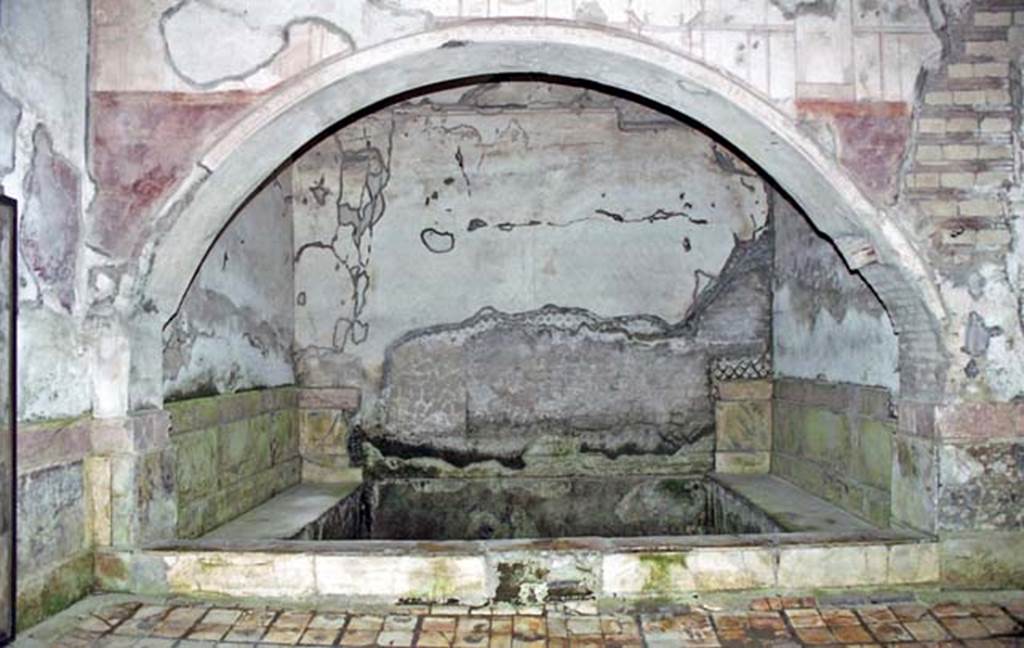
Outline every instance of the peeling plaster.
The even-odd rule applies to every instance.
[[[168,399],[288,384],[294,381],[291,356],[293,332],[292,287],[292,230],[290,184],[288,174],[271,182],[248,202],[214,244],[174,318],[166,326],[163,336],[163,392]]]
[[[446,90],[414,99],[351,124],[307,152],[293,168],[296,191],[296,289],[298,374],[320,373],[304,367],[307,358],[322,365],[328,352],[356,355],[368,377],[379,375],[385,345],[410,328],[464,317],[486,305],[516,312],[549,303],[577,304],[608,315],[647,311],[676,322],[684,317],[697,287],[696,270],[718,275],[736,240],[752,240],[765,224],[769,201],[763,183],[744,163],[691,128],[658,112],[590,90],[537,82],[512,82]]]
[[[784,201],[777,201],[774,214],[776,233],[773,321],[775,376],[826,380],[882,386],[895,392],[899,390],[899,351],[898,340],[888,314],[862,278],[849,270],[831,244],[817,235],[804,216]]]

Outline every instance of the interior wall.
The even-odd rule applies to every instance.
[[[776,241],[773,304],[773,340],[774,372],[777,377],[794,378],[878,386],[899,393],[899,353],[898,342],[889,317],[881,303],[862,278],[849,270],[831,242],[816,232],[808,220],[789,201],[779,201],[775,211]]]
[[[164,398],[171,400],[289,384],[293,383],[292,342],[294,333],[291,190],[291,174],[284,173],[269,181],[243,208],[215,242],[183,300],[180,309],[164,330]]]
[[[765,183],[741,160],[696,129],[632,102],[573,86],[522,81],[457,88],[420,97],[363,117],[323,140],[294,163],[296,355],[299,382],[304,386],[358,386],[364,390],[360,426],[382,471],[591,471],[606,470],[690,472],[708,469],[713,441],[707,366],[716,355],[764,355],[769,345],[770,200]],[[565,458],[578,452],[589,457],[577,463]]]
[[[861,277],[850,271],[831,243],[816,232],[807,219],[788,202],[780,201],[775,210],[776,244],[775,251],[773,304],[774,396],[771,471],[881,527],[890,523],[893,440],[897,428],[893,401],[899,391],[898,341],[884,307]]]
[[[88,428],[79,417],[92,407],[92,363],[83,267],[93,253],[83,246],[84,213],[94,189],[86,168],[87,63],[89,58],[89,4],[6,0],[0,4],[0,190],[19,202],[18,226],[17,417],[17,610],[19,627],[25,627],[60,610],[87,593],[92,583],[91,541],[87,531],[84,460],[89,450]]]

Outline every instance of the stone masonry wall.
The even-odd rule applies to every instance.
[[[896,420],[892,411],[891,393],[880,388],[802,380],[780,379],[775,383],[773,445],[771,463],[771,472],[879,526],[889,526],[893,437],[896,431]]]
[[[177,535],[182,538],[198,537],[299,482],[301,477],[301,460],[299,454],[299,436],[296,421],[296,392],[291,387],[172,402],[167,405],[172,420],[172,442],[176,475]]]
[[[89,420],[82,418],[20,426],[18,431],[17,528],[17,610],[19,627],[27,627],[63,609],[86,594],[92,586],[93,563],[85,459],[91,449]]]
[[[297,389],[297,400],[298,405],[297,420],[299,439],[299,450],[302,460],[302,481],[307,482],[331,482],[358,481],[361,476],[360,468],[354,467],[350,451],[352,445],[351,422],[360,407],[360,391],[352,388],[323,388],[319,389]]]

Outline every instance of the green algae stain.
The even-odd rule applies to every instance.
[[[687,570],[687,558],[685,553],[660,553],[656,554],[647,554],[639,556],[640,563],[645,567],[647,575],[641,590],[646,593],[661,593],[673,591],[672,574],[673,567],[683,570]]]

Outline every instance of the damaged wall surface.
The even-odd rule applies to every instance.
[[[294,163],[296,352],[300,382],[305,386],[353,385],[363,387],[365,437],[384,453],[424,464],[414,469],[440,471],[494,461],[490,469],[641,471],[641,456],[663,455],[662,471],[707,470],[710,460],[713,415],[709,398],[708,363],[716,355],[758,355],[768,352],[771,248],[768,188],[759,176],[724,147],[676,119],[622,99],[571,86],[523,81],[465,87],[419,97],[357,121],[330,135]],[[589,465],[555,467],[552,456],[596,452]],[[379,469],[396,470],[395,462],[383,462]]]
[[[739,160],[705,136],[664,115],[599,93],[566,86],[520,82],[458,89],[410,101],[346,126],[300,158],[294,166],[296,238],[296,340],[302,382],[316,384],[366,375],[368,384],[379,379],[385,348],[405,332],[431,324],[462,321],[486,306],[505,312],[522,312],[550,304],[585,308],[603,317],[643,313],[674,323],[685,316],[697,292],[720,272],[737,238],[748,241],[765,223],[769,205],[763,182]],[[346,376],[337,367],[356,364],[356,376]]]
[[[777,201],[774,221],[776,236],[773,308],[773,343],[775,376],[880,386],[895,391],[899,390],[898,344],[889,316],[876,296],[861,277],[849,270],[831,243],[814,231],[808,220],[786,201]]]
[[[90,19],[87,4],[13,0],[0,3],[0,191],[19,202],[17,337],[17,508],[17,622],[22,628],[60,610],[87,593],[92,584],[92,558],[85,499],[84,460],[89,451],[88,428],[81,416],[92,408],[92,362],[86,310],[90,297],[84,290],[84,269],[90,253],[81,243],[85,209],[94,191],[86,169],[87,64],[89,47],[87,24]]]
[[[350,83],[353,97],[382,101],[376,81],[411,79],[409,57],[445,50],[467,59],[497,42],[533,37],[517,59],[559,74],[543,53],[586,44],[589,57],[577,76],[659,97],[667,86],[708,105],[718,100],[742,137],[762,129],[786,135],[766,145],[765,172],[779,174],[810,160],[806,196],[821,199],[807,215],[820,228],[836,213],[854,214],[834,242],[889,309],[884,312],[838,263],[824,262],[825,245],[797,227],[775,240],[804,247],[776,263],[774,369],[781,380],[867,383],[894,392],[898,423],[877,412],[892,441],[888,484],[874,455],[849,476],[889,493],[892,521],[941,536],[943,576],[974,586],[1018,586],[1024,576],[1020,506],[1024,369],[1024,201],[1020,160],[1024,14],[1017,0],[679,2],[483,0],[304,0],[288,3],[192,0],[57,2],[10,0],[0,3],[0,186],[21,202],[19,359],[20,483],[33,504],[19,510],[19,524],[55,538],[46,547],[29,545],[19,584],[23,624],[62,608],[92,583],[92,531],[106,525],[106,545],[164,538],[166,522],[142,530],[176,483],[166,430],[144,439],[154,447],[116,448],[122,470],[118,534],[92,504],[113,501],[111,481],[90,472],[96,426],[115,428],[142,408],[160,419],[162,399],[290,382],[288,310],[297,310],[298,381],[308,385],[360,385],[368,397],[350,439],[374,438],[397,459],[422,440],[407,436],[444,390],[395,401],[388,394],[409,394],[402,377],[431,376],[426,364],[442,357],[474,370],[449,383],[473,410],[443,422],[461,436],[431,468],[446,471],[476,457],[467,431],[521,426],[521,413],[555,418],[563,430],[581,423],[543,399],[510,408],[492,390],[505,377],[486,374],[482,340],[505,341],[519,374],[557,387],[572,362],[632,367],[654,355],[693,384],[717,353],[747,352],[764,331],[735,326],[750,295],[769,295],[768,275],[727,272],[759,256],[739,253],[768,241],[767,199],[747,217],[751,199],[771,197],[737,163],[690,139],[692,134],[579,92],[449,92],[363,119],[313,147],[292,174],[303,213],[293,246],[297,289],[285,290],[287,264],[267,239],[257,244],[285,275],[263,276],[273,295],[256,295],[239,259],[241,220],[217,245],[230,252],[228,270],[205,267],[178,320],[160,334],[186,289],[154,289],[165,277],[189,277],[241,199],[298,147],[280,110],[296,105],[317,118],[345,119],[324,89]],[[653,408],[641,390],[598,408],[583,399],[585,419],[595,412],[631,426],[660,421],[645,441],[700,427],[709,410],[695,397],[692,419],[672,419],[689,391]],[[510,449],[500,432],[477,443],[508,465],[556,455],[539,425],[529,447]],[[548,303],[586,323],[584,327],[529,324]],[[380,65],[373,84],[341,73],[369,62]],[[635,377],[589,377],[588,389],[608,390]],[[559,149],[564,142],[591,156],[585,169]],[[682,170],[708,180],[701,188],[674,185]],[[269,224],[283,195],[260,197]],[[614,58],[602,43],[615,41],[636,57]],[[260,177],[232,183],[240,164]],[[545,172],[516,177],[518,162]],[[179,222],[199,234],[175,239]],[[883,511],[878,496],[861,508]],[[226,187],[214,200],[200,189]],[[446,40],[453,29],[474,38]],[[495,459],[484,470],[508,470]],[[289,151],[265,155],[284,141]]]
[[[169,400],[192,396],[234,392],[259,387],[269,387],[293,383],[292,342],[294,334],[291,190],[291,176],[285,173],[271,181],[249,201],[215,243],[197,274],[177,313],[164,330],[164,395]]]

